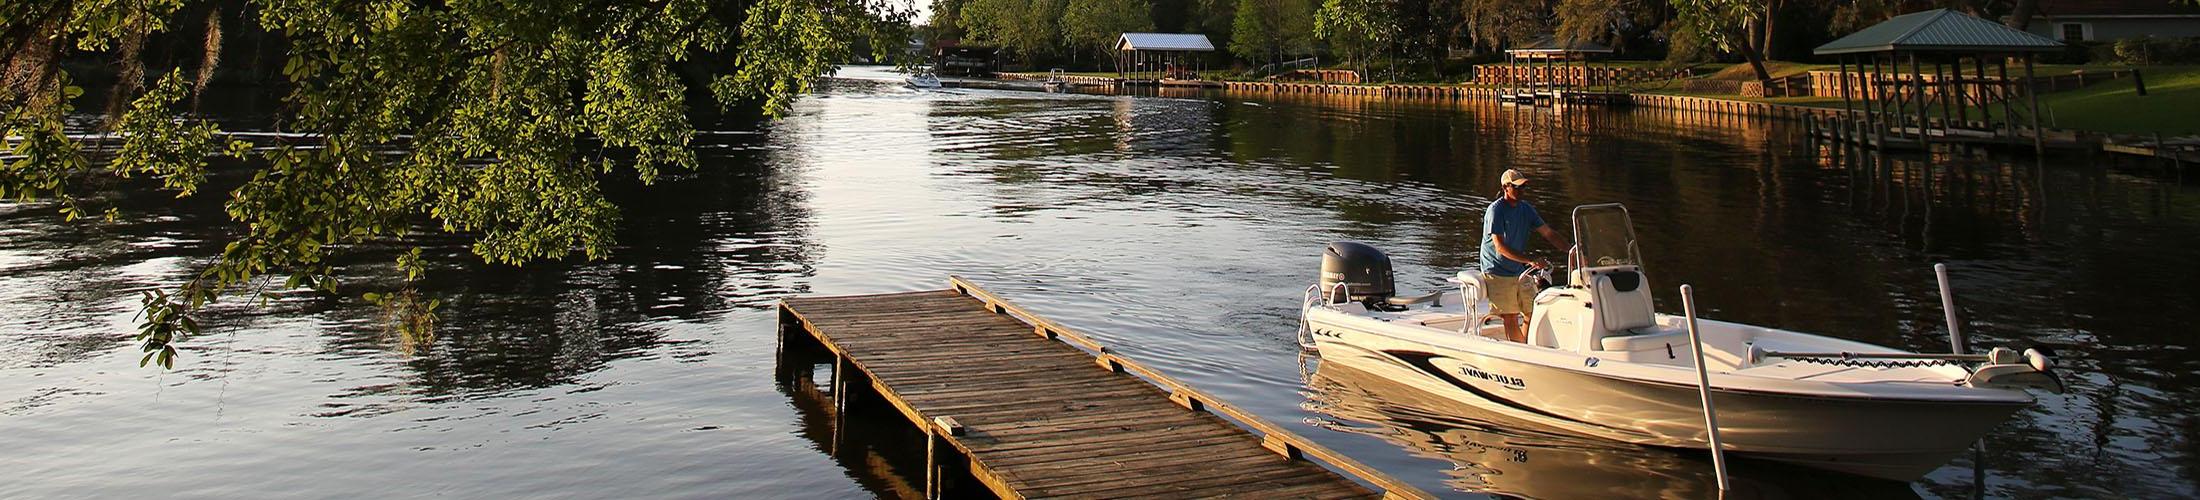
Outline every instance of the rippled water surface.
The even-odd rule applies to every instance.
[[[909,494],[890,447],[833,457],[816,392],[774,383],[776,298],[944,288],[948,274],[962,274],[1196,385],[1428,489],[1545,497],[1702,496],[1712,486],[1707,457],[1524,431],[1380,379],[1298,358],[1295,305],[1327,240],[1363,240],[1391,252],[1403,287],[1424,290],[1475,259],[1479,219],[1500,171],[1515,167],[1538,179],[1531,197],[1554,223],[1572,205],[1618,201],[1633,209],[1662,310],[1678,310],[1672,285],[1695,284],[1706,315],[1927,351],[1947,346],[1929,264],[1948,261],[1977,345],[2046,344],[2061,348],[2071,393],[2044,397],[1989,437],[1983,449],[1907,486],[1744,461],[1739,484],[1753,496],[2194,496],[2200,471],[2193,316],[2200,313],[2200,192],[2155,165],[2097,157],[2053,157],[2042,164],[1975,155],[1875,158],[1812,146],[1794,124],[1637,110],[1522,110],[1481,103],[1210,96],[1126,97],[964,89],[920,93],[882,82],[837,81],[773,124],[713,132],[698,139],[705,167],[648,188],[613,182],[627,224],[615,256],[512,268],[480,264],[459,241],[427,241],[436,268],[424,288],[446,302],[437,339],[409,353],[382,330],[375,307],[355,299],[284,293],[263,306],[226,303],[171,373],[139,368],[130,338],[135,289],[186,280],[232,233],[214,196],[176,201],[141,184],[119,183],[98,194],[124,207],[119,223],[62,223],[48,206],[0,204],[0,485],[0,498],[163,496],[204,497],[835,497]],[[362,291],[396,282],[388,251],[367,248],[343,269]]]

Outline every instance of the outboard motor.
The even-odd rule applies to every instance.
[[[1396,293],[1392,268],[1387,255],[1372,246],[1356,242],[1333,242],[1328,245],[1323,256],[1320,283],[1322,293],[1326,296],[1334,291],[1337,283],[1344,282],[1350,297],[1329,297],[1330,303],[1341,303],[1349,300],[1363,303],[1371,310],[1394,310],[1403,308],[1385,302]]]

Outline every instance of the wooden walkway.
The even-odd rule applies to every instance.
[[[939,498],[956,478],[970,478],[1001,498],[1075,497],[1090,498],[1247,496],[1261,498],[1369,498],[1382,495],[1426,499],[1430,495],[1124,358],[1082,335],[1030,313],[956,277],[947,290],[858,296],[789,298],[781,302],[781,355],[807,341],[832,353],[834,403],[844,411],[860,390],[886,402],[924,433],[927,443],[925,493]],[[1356,476],[1381,490],[1371,490],[1336,472]]]

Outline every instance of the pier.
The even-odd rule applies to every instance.
[[[1428,498],[1432,496],[1123,356],[1077,331],[1036,315],[956,276],[943,290],[854,296],[789,298],[780,302],[780,365],[783,370],[831,362],[835,453],[847,414],[863,401],[878,401],[922,432],[925,440],[924,493],[929,499],[976,490],[1004,498],[1074,497],[1078,498],[1252,496],[1263,498]]]

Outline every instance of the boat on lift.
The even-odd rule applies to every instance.
[[[929,71],[921,71],[912,74],[905,78],[905,83],[910,87],[920,89],[935,89],[942,88],[943,84],[936,74]]]
[[[1502,323],[1490,321],[1479,271],[1468,270],[1451,279],[1460,289],[1405,298],[1396,293],[1388,258],[1375,248],[1352,242],[1332,243],[1325,252],[1320,283],[1309,288],[1302,304],[1302,340],[1328,362],[1345,362],[1447,398],[1577,433],[1644,445],[1709,449],[1687,317],[1656,312],[1628,212],[1618,204],[1582,206],[1572,212],[1576,246],[1568,252],[1568,272],[1532,274],[1524,279],[1559,282],[1536,295],[1524,341],[1507,340]],[[1985,354],[1923,354],[1820,335],[1696,318],[1725,452],[1907,482],[1941,466],[2012,415],[2035,402],[2028,389],[2061,390],[2045,350],[1996,348]]]

